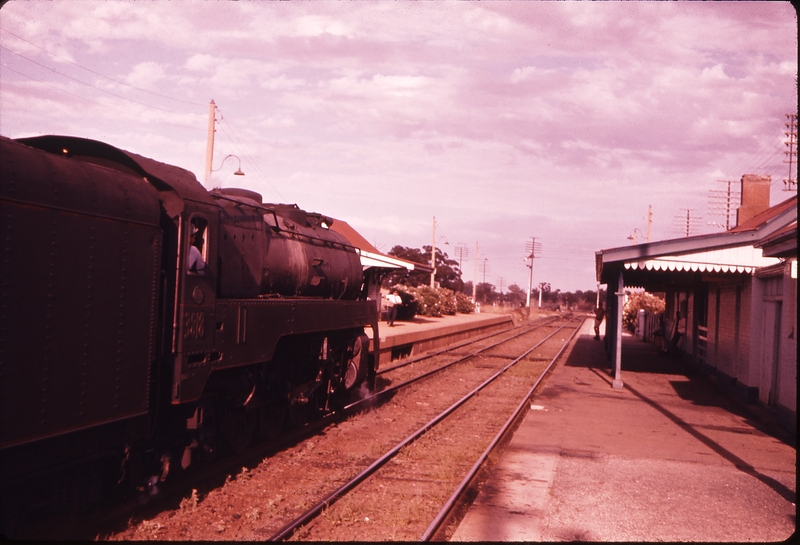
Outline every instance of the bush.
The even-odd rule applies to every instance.
[[[470,313],[474,311],[474,307],[465,294],[455,293],[449,289],[443,288],[434,289],[429,286],[412,287],[401,285],[395,285],[401,292],[412,296],[416,303],[416,314],[432,317],[440,317],[444,315],[454,315],[458,312],[465,313]]]
[[[635,332],[639,310],[644,310],[649,313],[662,313],[665,309],[665,300],[647,292],[635,292],[630,295],[623,307],[623,325],[631,332]]]
[[[456,311],[459,313],[466,314],[473,313],[475,309],[474,305],[470,298],[465,294],[460,292],[455,294],[456,298]]]
[[[437,290],[428,286],[421,286],[416,288],[411,288],[411,290],[416,291],[415,297],[417,301],[417,313],[424,316],[439,317],[447,313],[445,309],[446,304],[445,300]]]

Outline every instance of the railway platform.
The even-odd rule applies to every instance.
[[[380,366],[385,367],[393,360],[415,355],[461,341],[468,338],[509,328],[514,325],[511,314],[478,313],[476,314],[460,314],[437,317],[416,316],[411,320],[395,321],[393,328],[383,321],[379,323],[380,346]],[[368,327],[366,335],[371,336],[371,331]]]
[[[630,336],[623,337],[622,389],[614,389],[602,342],[593,341],[592,320],[587,320],[570,350],[556,366],[451,539],[457,541],[707,541],[712,542],[783,541],[796,536],[796,441],[768,419],[733,400],[684,361],[658,354],[652,345]]]

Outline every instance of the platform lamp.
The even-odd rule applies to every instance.
[[[241,169],[241,162],[239,157],[233,154],[230,154],[223,158],[221,165],[218,169],[212,169],[211,172],[215,172],[221,170],[222,167],[227,160],[235,158],[238,162],[238,169],[232,174],[239,176],[244,176],[245,174]]]

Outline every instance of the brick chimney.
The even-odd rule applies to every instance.
[[[771,176],[767,175],[763,176],[751,174],[746,174],[741,179],[741,205],[737,211],[737,226],[756,216],[770,207],[770,194]]]

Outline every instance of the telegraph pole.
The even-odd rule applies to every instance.
[[[463,272],[462,267],[462,262],[464,258],[468,258],[469,248],[463,243],[457,243],[455,250],[456,255],[459,260],[459,271]]]
[[[788,139],[785,143],[788,150],[784,152],[788,158],[784,162],[789,163],[789,177],[783,180],[785,186],[783,191],[797,191],[797,178],[792,176],[793,168],[796,162],[798,141],[797,134],[797,114],[786,114],[788,121],[786,125],[788,132],[785,133]]]
[[[648,205],[648,209],[647,230],[647,243],[651,243],[651,238],[652,216],[652,205]]]
[[[216,106],[214,100],[212,99],[209,106],[209,116],[207,138],[207,145],[205,165],[205,173],[204,182],[207,189],[210,189],[209,184],[211,176],[214,146],[215,122],[215,118]]]
[[[741,196],[740,192],[731,188],[738,182],[731,180],[717,180],[718,182],[727,184],[727,190],[710,190],[709,214],[725,215],[725,227],[726,231],[730,229],[731,217],[740,202]]]
[[[473,303],[477,302],[476,298],[477,278],[477,264],[479,256],[478,247],[478,241],[476,241],[475,250],[474,266],[473,281],[473,292],[472,297]]]
[[[530,268],[529,275],[529,284],[526,301],[526,306],[530,309],[530,299],[532,287],[533,261],[535,257],[539,257],[536,254],[541,251],[541,242],[536,242],[536,237],[531,237],[531,240],[526,243],[526,251],[527,255],[525,259],[526,260],[530,259],[530,264],[525,266]]]
[[[435,263],[436,255],[436,248],[435,250],[436,237],[435,233],[436,229],[436,221],[434,215],[433,219],[432,238],[432,253],[431,264],[432,268],[430,286],[431,288],[435,288],[435,283],[436,261]]]
[[[690,213],[696,209],[688,209],[682,208],[680,210],[686,210],[685,220],[682,215],[680,216],[676,216],[674,226],[679,233],[685,233],[684,236],[689,238],[691,230],[697,228],[701,219],[701,218],[692,217]]]

